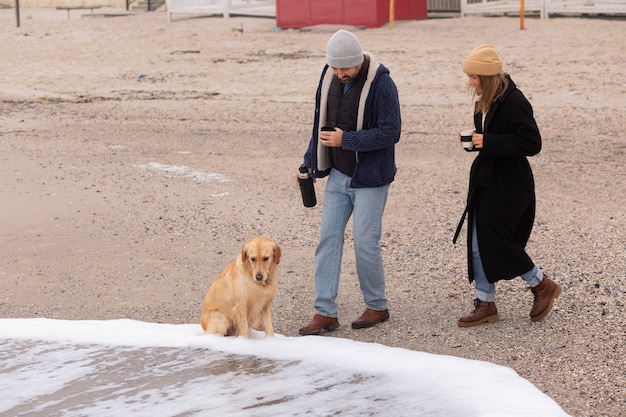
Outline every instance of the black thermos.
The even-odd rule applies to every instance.
[[[313,179],[309,174],[309,170],[307,166],[303,164],[299,168],[298,179],[302,196],[303,204],[306,207],[314,207],[317,203]]]

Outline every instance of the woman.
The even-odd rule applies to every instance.
[[[458,327],[471,327],[486,322],[496,322],[499,318],[495,302],[496,281],[507,280],[520,276],[530,287],[534,295],[534,300],[530,315],[532,321],[540,321],[551,311],[554,300],[561,292],[560,287],[553,281],[530,259],[525,250],[533,225],[535,212],[535,197],[533,173],[526,157],[536,155],[541,149],[541,137],[529,102],[508,75],[502,72],[502,62],[492,45],[480,45],[473,50],[463,63],[463,71],[468,75],[470,92],[477,99],[474,114],[475,133],[471,136],[475,151],[479,152],[471,167],[467,205],[454,238],[455,244],[466,213],[468,217],[468,232],[467,236],[469,281],[475,283],[474,311],[458,320]]]

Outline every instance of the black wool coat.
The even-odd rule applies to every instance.
[[[541,152],[541,137],[533,113],[532,107],[524,95],[509,77],[509,86],[504,95],[493,103],[486,117],[483,131],[482,114],[475,114],[474,121],[477,133],[483,133],[483,147],[471,166],[467,206],[468,222],[467,242],[469,281],[473,282],[474,274],[472,263],[472,234],[474,225],[472,220],[475,216],[479,249],[485,273],[489,282],[496,282],[503,279],[512,279],[531,270],[535,264],[525,252],[525,247],[530,236],[534,221],[536,204],[533,174],[527,157]]]

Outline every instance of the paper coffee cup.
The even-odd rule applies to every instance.
[[[460,134],[463,147],[467,149],[472,149],[474,145],[473,146],[472,140],[472,136],[474,133],[474,129],[462,129],[461,131],[460,129]]]

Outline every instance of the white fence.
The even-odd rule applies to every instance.
[[[276,8],[274,0],[166,0],[168,19],[171,23],[173,13],[188,14],[204,14],[211,15],[213,14],[222,15],[226,18],[233,14],[251,16],[276,17]]]
[[[617,15],[626,15],[626,0],[546,0],[547,4],[547,14],[594,14]]]
[[[626,0],[525,0],[524,5],[524,14],[538,14],[543,18],[547,18],[551,15],[626,15]],[[521,0],[461,0],[461,16],[476,15],[521,14]]]

